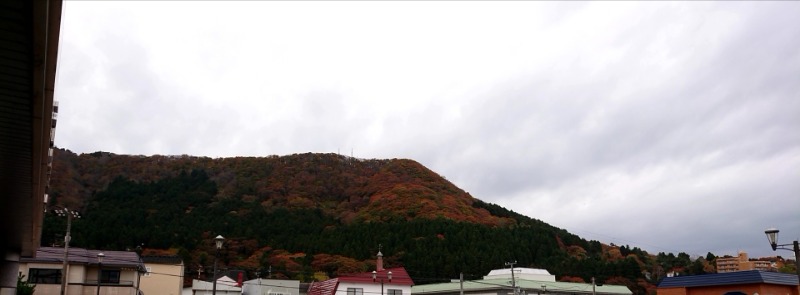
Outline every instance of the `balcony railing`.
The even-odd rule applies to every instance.
[[[120,280],[118,283],[106,282],[101,281],[100,284],[102,286],[133,286],[135,282],[131,281]],[[92,286],[97,286],[98,282],[97,280],[87,280],[81,285]]]

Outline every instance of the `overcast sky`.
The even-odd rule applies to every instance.
[[[55,144],[78,153],[105,151],[121,154],[193,155],[215,157],[285,155],[297,153],[339,153],[362,158],[406,158],[418,161],[481,200],[495,203],[592,240],[640,247],[650,252],[732,255],[743,249],[752,256],[793,255],[787,251],[771,252],[763,231],[770,227],[779,227],[784,244],[800,238],[800,2],[361,2],[247,2],[65,1],[59,55],[56,95],[60,108]]]

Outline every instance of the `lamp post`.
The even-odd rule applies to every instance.
[[[778,236],[779,230],[775,228],[770,228],[765,231],[765,233],[772,248],[774,252],[778,249],[793,251],[795,255],[796,271],[798,277],[798,281],[800,284],[800,244],[797,239],[792,244],[777,244],[778,242]],[[792,248],[785,247],[791,245],[794,247]]]
[[[95,294],[99,295],[100,294],[100,290],[102,274],[102,265],[103,259],[105,256],[102,252],[97,254],[98,264],[99,264],[97,282],[97,293]]]
[[[72,218],[81,218],[78,212],[70,210],[67,208],[60,208],[55,210],[55,213],[59,216],[67,218],[67,224],[66,233],[64,239],[64,250],[62,271],[61,286],[60,294],[65,295],[66,291],[68,276],[68,257],[69,245],[71,238],[71,226]]]
[[[767,240],[769,240],[769,245],[772,246],[772,251],[775,251],[779,249],[785,250],[794,251],[794,261],[795,265],[794,267],[797,274],[797,279],[800,284],[800,243],[796,240],[790,244],[784,244],[778,245],[778,234],[779,230],[776,228],[769,228],[763,232],[767,235]],[[793,246],[793,249],[788,248],[785,246]]]
[[[377,271],[373,271],[372,274],[373,283],[374,282],[378,282],[376,281],[380,280],[381,286],[381,295],[384,295],[384,278],[379,278],[378,275]],[[393,272],[389,271],[387,273],[387,278],[388,282],[391,282],[392,280],[392,273]]]
[[[216,295],[216,285],[217,281],[216,277],[217,269],[217,260],[225,238],[220,235],[218,235],[214,240],[215,242],[216,252],[214,260],[212,279],[213,280],[212,287],[212,295]]]

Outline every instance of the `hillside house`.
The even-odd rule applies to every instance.
[[[99,280],[99,294],[126,294],[135,295],[139,293],[139,276],[146,271],[144,264],[136,252],[122,251],[110,251],[90,250],[79,248],[69,248],[67,262],[67,276],[65,294],[96,294]],[[28,282],[36,284],[35,294],[60,294],[62,283],[62,274],[64,254],[64,248],[48,247],[40,247],[33,258],[21,258],[19,272],[27,277]],[[104,256],[101,263],[98,256],[101,252]]]
[[[367,294],[372,295],[380,294],[385,295],[410,295],[413,282],[404,267],[389,268],[387,269],[383,267],[383,256],[380,250],[377,254],[376,270],[372,272],[360,273],[342,276],[324,281],[312,283],[308,290],[308,295],[363,295]]]

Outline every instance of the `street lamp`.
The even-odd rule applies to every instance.
[[[102,266],[103,258],[106,256],[101,252],[97,254],[97,257],[99,266],[98,270],[97,287],[97,293],[95,294],[99,295],[100,293],[100,289],[102,274]]]
[[[214,240],[215,242],[216,252],[214,260],[213,270],[212,281],[213,279],[212,288],[212,295],[216,295],[216,285],[217,281],[216,277],[217,269],[217,260],[224,241],[226,239],[220,235],[218,235]]]
[[[373,282],[377,282],[377,280],[380,280],[381,286],[381,295],[384,295],[384,278],[378,278],[378,275],[377,271],[373,271],[372,274],[372,276]],[[391,282],[392,278],[392,273],[393,272],[389,271],[387,273],[387,278],[388,282]]]
[[[791,244],[778,244],[778,236],[779,230],[775,228],[770,228],[765,231],[765,233],[772,248],[774,252],[778,249],[793,251],[795,255],[796,271],[798,277],[798,281],[800,284],[800,245],[797,239]],[[788,248],[785,246],[791,246],[789,245],[793,245],[793,249]]]
[[[61,287],[60,294],[65,295],[66,291],[66,286],[68,278],[68,257],[69,245],[71,238],[71,226],[72,218],[81,218],[78,212],[71,210],[67,208],[59,208],[54,211],[58,216],[67,218],[67,224],[66,233],[64,239],[64,246],[63,263],[62,270]]]

